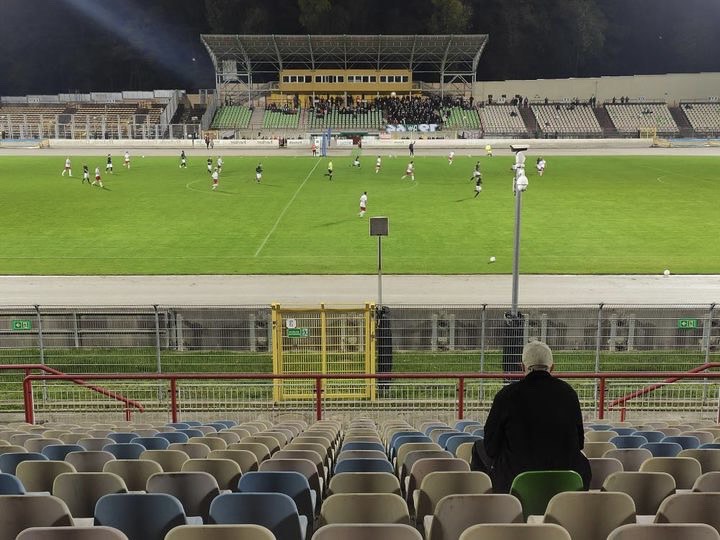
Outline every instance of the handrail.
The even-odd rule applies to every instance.
[[[315,397],[316,419],[322,420],[323,380],[352,379],[429,379],[458,380],[456,389],[458,418],[462,420],[464,413],[466,380],[483,380],[496,379],[503,380],[524,378],[525,374],[520,372],[508,373],[411,373],[353,373],[331,374],[305,373],[282,374],[264,373],[130,373],[108,374],[82,374],[84,380],[161,380],[168,381],[170,386],[171,414],[173,421],[177,421],[178,411],[177,381],[184,380],[284,380],[302,379],[315,381]],[[598,418],[603,419],[606,410],[604,401],[605,389],[607,379],[635,379],[640,378],[651,379],[659,377],[701,379],[709,378],[720,379],[720,372],[704,373],[670,372],[569,372],[553,374],[558,378],[567,379],[598,379],[600,388],[597,410]],[[26,401],[26,407],[31,406],[25,413],[29,423],[33,423],[34,415],[32,408],[32,381],[63,380],[72,380],[78,376],[60,374],[42,375],[27,374],[23,381],[23,389],[26,396],[31,396]],[[718,411],[718,420],[720,423],[720,411]]]
[[[714,362],[706,363],[691,369],[679,376],[672,376],[667,378],[661,382],[653,384],[612,401],[608,406],[608,410],[611,410],[619,405],[624,406],[621,410],[621,419],[624,419],[624,407],[628,401],[652,392],[657,389],[680,380],[686,378],[691,374],[702,374],[704,379],[706,374],[702,373],[708,369],[716,368],[720,367],[720,363]]]
[[[131,420],[131,408],[137,409],[139,413],[144,411],[144,406],[137,401],[125,397],[117,393],[99,386],[87,384],[84,380],[75,375],[71,375],[42,364],[0,364],[0,371],[24,371],[26,375],[24,378],[33,377],[31,370],[38,370],[50,374],[44,376],[53,377],[58,377],[72,382],[77,385],[85,387],[97,393],[121,402],[126,406],[125,411],[126,420]],[[28,416],[28,408],[32,409],[32,393],[24,393],[26,413],[26,421]]]

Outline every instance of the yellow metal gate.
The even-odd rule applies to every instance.
[[[375,373],[375,348],[374,305],[368,304],[360,308],[329,308],[323,304],[318,308],[286,308],[274,303],[272,307],[273,355],[273,370],[274,374],[309,373],[318,374]],[[366,398],[375,399],[375,381],[370,379],[323,380],[323,393],[326,398],[342,398],[351,399]],[[295,380],[276,380],[274,386],[274,401],[312,398],[315,394],[315,380]]]

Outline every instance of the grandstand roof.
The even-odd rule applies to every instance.
[[[416,73],[433,73],[442,76],[474,76],[479,59],[488,39],[486,34],[467,35],[202,35],[201,38],[211,56],[217,73],[221,72],[225,61],[237,61],[237,72],[252,73],[276,73],[283,69],[409,69]]]

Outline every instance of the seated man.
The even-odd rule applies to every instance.
[[[582,478],[586,490],[589,486],[591,477],[589,462],[581,452],[584,445],[583,423],[578,396],[570,385],[550,374],[553,364],[552,352],[545,343],[535,341],[524,345],[522,360],[527,375],[517,382],[509,384],[499,391],[495,397],[484,428],[484,440],[476,442],[473,449],[472,469],[486,472],[491,476],[494,493],[508,493],[514,478],[522,472],[537,470],[575,470]]]

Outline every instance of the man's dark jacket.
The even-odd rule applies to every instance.
[[[498,493],[508,493],[513,480],[519,473],[532,470],[575,470],[580,474],[587,490],[590,482],[591,474],[589,463],[581,451],[584,445],[584,434],[581,410],[576,392],[570,385],[543,370],[536,370],[528,373],[522,380],[504,387],[495,397],[484,428],[484,449],[491,462],[491,475],[494,491]]]

